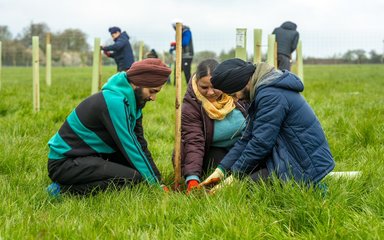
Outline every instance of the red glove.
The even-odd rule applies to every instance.
[[[191,180],[189,180],[187,184],[187,194],[188,194],[194,189],[198,187],[199,183],[197,180],[193,179]]]
[[[110,57],[111,54],[109,54],[111,53],[105,50],[103,50],[103,53],[108,57]]]
[[[172,42],[171,41],[170,46],[175,47],[176,46],[176,42]]]
[[[161,187],[164,191],[165,192],[170,192],[169,188],[167,186],[163,184],[162,183]]]

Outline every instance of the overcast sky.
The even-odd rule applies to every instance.
[[[262,0],[245,0],[241,1],[231,0],[113,0],[106,1],[75,0],[0,0],[0,25],[7,25],[14,37],[31,23],[46,23],[52,32],[58,32],[70,28],[78,28],[87,34],[89,43],[93,46],[93,38],[98,37],[105,43],[110,37],[107,29],[111,26],[119,26],[122,30],[126,30],[132,41],[143,40],[146,44],[160,52],[168,50],[169,44],[174,38],[174,31],[171,25],[173,19],[178,18],[191,28],[195,47],[195,51],[210,50],[218,52],[234,47],[236,42],[236,28],[248,28],[248,40],[247,45],[249,54],[253,51],[253,28],[259,28],[263,29],[263,51],[266,52],[267,35],[283,22],[289,20],[297,24],[303,44],[303,56],[331,56],[345,52],[350,49],[363,49],[368,52],[372,49],[379,53],[384,52],[384,0]]]

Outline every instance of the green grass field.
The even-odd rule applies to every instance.
[[[319,117],[328,138],[336,164],[336,171],[347,171],[358,170],[363,172],[362,176],[353,180],[325,178],[330,190],[324,198],[318,190],[303,188],[294,184],[280,184],[276,182],[258,185],[247,182],[237,183],[211,196],[200,193],[188,196],[182,193],[166,193],[143,184],[139,186],[118,191],[108,191],[89,197],[62,196],[58,199],[52,199],[47,195],[46,188],[50,181],[47,175],[48,140],[56,132],[72,109],[91,93],[91,68],[53,68],[53,84],[49,89],[45,84],[44,69],[41,70],[41,111],[35,114],[32,109],[32,68],[3,68],[0,96],[0,239],[380,239],[384,237],[384,65],[352,65],[347,66],[305,66],[305,90],[303,94]],[[171,157],[173,147],[175,90],[173,86],[165,86],[155,102],[147,104],[144,113],[145,132],[151,151],[167,183],[171,184],[173,180]],[[114,71],[114,67],[103,69],[104,82]]]

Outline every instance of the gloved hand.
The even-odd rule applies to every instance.
[[[207,178],[201,183],[200,182],[199,187],[211,187],[219,183],[224,177],[224,173],[222,169],[218,167],[219,168],[216,168],[214,172]]]
[[[169,188],[164,184],[161,184],[160,186],[163,190],[165,192],[170,192]]]
[[[111,55],[111,53],[105,50],[103,50],[103,53],[108,57],[112,56]]]
[[[170,45],[172,47],[176,47],[176,42],[171,42]]]
[[[187,184],[187,194],[189,194],[192,190],[197,188],[199,184],[199,182],[197,180],[193,179],[191,180],[189,180]]]
[[[233,175],[231,175],[224,180],[224,181],[212,188],[209,192],[209,194],[214,194],[219,190],[226,186],[227,186],[231,185],[234,181],[235,177],[234,179]]]

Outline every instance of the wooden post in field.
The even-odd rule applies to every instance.
[[[139,50],[139,57],[138,59],[139,61],[143,60],[143,54],[144,42],[142,41],[140,41]]]
[[[274,48],[274,65],[276,70],[278,67],[278,53],[277,49],[278,49],[277,41],[275,41]]]
[[[2,75],[2,43],[0,40],[0,89],[1,91],[1,87]]]
[[[37,36],[33,36],[32,39],[32,57],[33,77],[33,106],[34,112],[39,112],[40,108],[39,86],[39,37]]]
[[[178,190],[180,186],[181,176],[181,99],[181,81],[182,77],[181,75],[182,53],[182,23],[177,22],[176,25],[176,72],[175,77],[176,77],[175,81],[176,85],[176,95],[175,108],[176,112],[175,135],[175,178],[174,189]]]
[[[267,59],[267,63],[276,67],[275,64],[275,58],[274,60],[275,53],[275,49],[274,51],[275,45],[275,35],[273,34],[269,34],[268,37],[268,48]]]
[[[166,59],[166,51],[163,51],[162,58],[163,63],[164,63],[168,65],[166,62],[167,62]]]
[[[239,58],[245,61],[247,60],[246,43],[246,33],[247,29],[245,28],[237,28],[236,31],[236,42],[235,57],[238,58]]]
[[[99,53],[99,66],[98,71],[99,69],[98,74],[98,90],[100,90],[102,86],[102,55],[100,51]]]
[[[262,37],[262,29],[254,29],[254,56],[253,63],[256,64],[260,63],[261,61],[262,52],[261,54]]]
[[[95,94],[99,89],[98,90],[99,80],[99,70],[100,64],[99,66],[100,50],[100,38],[95,38],[94,41],[93,63],[92,78],[92,83],[91,94]]]
[[[298,45],[296,51],[296,59],[297,75],[301,80],[304,84],[304,78],[303,65],[302,48],[302,41],[299,39]]]
[[[46,38],[46,82],[47,86],[51,86],[51,34],[49,33],[47,33]]]

